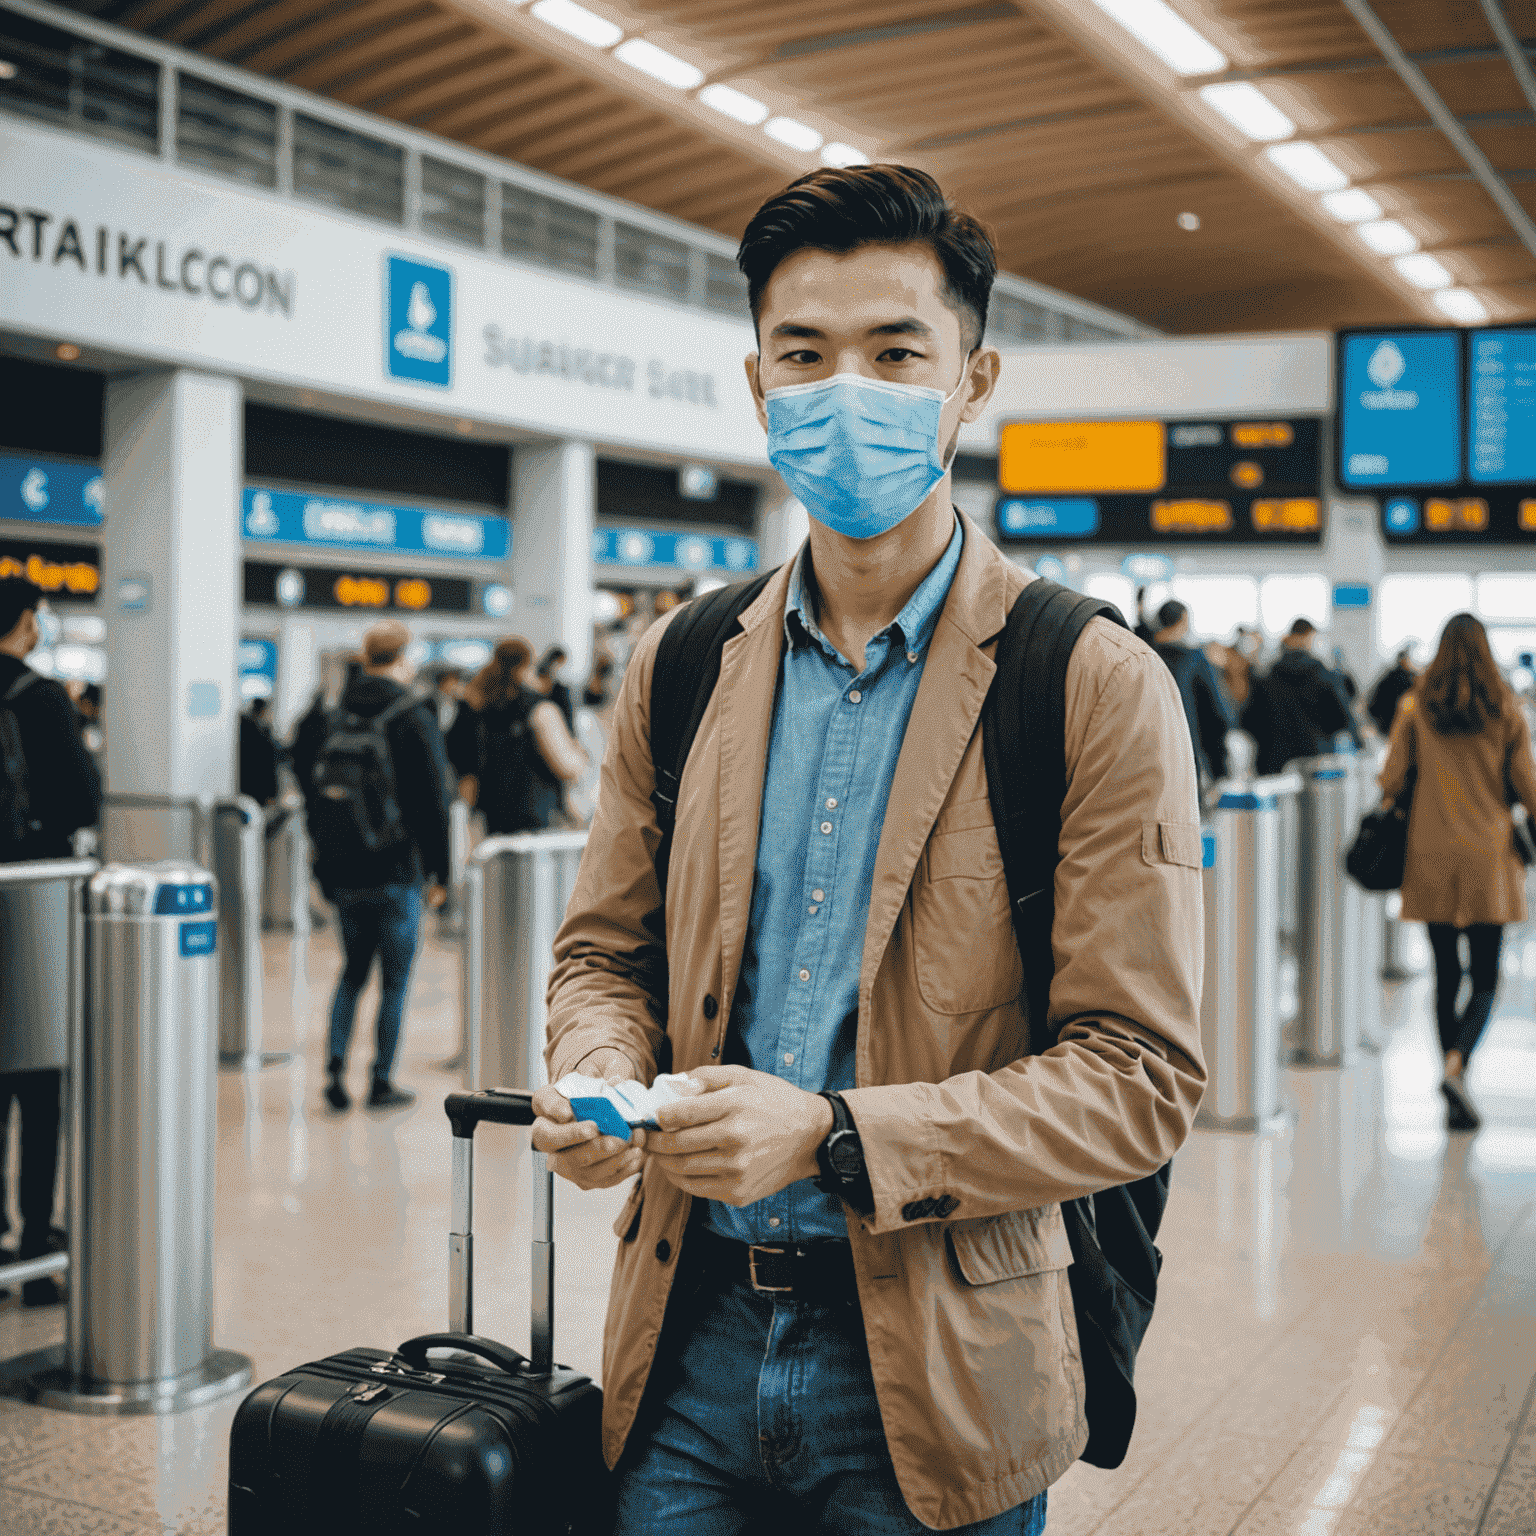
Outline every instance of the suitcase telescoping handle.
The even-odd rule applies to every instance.
[[[476,1093],[457,1092],[446,1096],[445,1105],[453,1136],[449,1257],[450,1281],[449,1330],[456,1334],[473,1334],[473,1150],[476,1127],[483,1122],[531,1127],[534,1120],[531,1091],[498,1088]],[[553,1178],[543,1154],[532,1152],[533,1208],[531,1366],[535,1374],[547,1374],[553,1369]]]

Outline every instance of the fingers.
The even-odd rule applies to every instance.
[[[686,1128],[711,1124],[724,1118],[740,1106],[738,1097],[723,1087],[718,1091],[709,1091],[694,1097],[681,1099],[662,1106],[656,1113],[656,1121],[663,1132],[675,1132]]]
[[[687,1127],[677,1131],[652,1131],[649,1140],[650,1150],[657,1156],[674,1158],[695,1155],[716,1150],[727,1144],[717,1125],[709,1124],[702,1126]]]
[[[577,1121],[573,1118],[562,1124],[540,1119],[536,1120],[532,1132],[532,1142],[535,1150],[550,1155],[602,1139],[613,1141],[618,1145],[625,1145],[614,1138],[601,1138],[597,1127],[592,1121]]]
[[[584,1147],[552,1156],[549,1160],[551,1170],[585,1190],[613,1187],[642,1172],[647,1158],[645,1151],[605,1136],[595,1146],[617,1147],[617,1154],[600,1156],[593,1162],[580,1161],[591,1153],[591,1147]]]
[[[708,1091],[737,1085],[757,1074],[752,1069],[735,1065],[726,1066],[703,1066],[690,1069],[687,1076]]]
[[[574,1112],[565,1096],[551,1087],[545,1086],[535,1091],[532,1101],[532,1106],[537,1117],[558,1124],[574,1121]]]

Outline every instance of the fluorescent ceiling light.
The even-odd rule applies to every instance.
[[[1096,5],[1178,73],[1185,76],[1213,73],[1227,68],[1229,59],[1162,0],[1093,0]]]
[[[791,148],[804,152],[812,152],[823,144],[823,136],[813,128],[797,120],[786,117],[774,117],[766,123],[764,130],[769,136]]]
[[[768,115],[768,107],[760,101],[729,86],[717,83],[709,85],[699,93],[699,100],[713,109],[741,123],[752,126],[762,123]]]
[[[1393,256],[1416,251],[1420,243],[1409,230],[1396,220],[1386,219],[1359,224],[1355,231],[1366,245],[1379,254]]]
[[[840,168],[868,164],[868,156],[853,146],[839,142],[831,142],[822,147],[820,157],[825,165]]]
[[[1453,281],[1451,273],[1435,256],[1420,252],[1395,258],[1393,265],[1401,276],[1418,288],[1429,290],[1449,287]]]
[[[1349,223],[1380,219],[1384,212],[1378,202],[1364,190],[1350,189],[1328,193],[1321,198],[1322,206],[1329,215],[1340,222]]]
[[[608,20],[597,15],[571,0],[537,0],[530,13],[547,24],[595,47],[605,49],[610,47],[623,36],[623,28]]]
[[[626,64],[678,89],[691,90],[702,82],[704,74],[701,69],[636,36],[625,41],[614,51],[614,56]]]
[[[1297,142],[1274,145],[1264,151],[1265,157],[1297,185],[1308,191],[1328,191],[1341,190],[1348,185],[1348,176],[1315,144],[1303,141]]]
[[[1257,142],[1272,142],[1290,138],[1296,131],[1296,123],[1253,85],[1245,83],[1228,83],[1206,86],[1199,91],[1200,98],[1250,139]]]
[[[1489,320],[1489,313],[1479,297],[1468,289],[1448,288],[1434,292],[1431,297],[1438,308],[1450,318],[1463,323],[1480,323]]]

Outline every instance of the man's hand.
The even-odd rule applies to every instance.
[[[663,1106],[656,1118],[662,1130],[650,1133],[646,1149],[668,1181],[691,1195],[741,1207],[771,1196],[795,1181],[817,1176],[816,1151],[834,1124],[831,1104],[768,1073],[736,1066],[694,1068],[687,1075],[705,1086],[705,1093]]]
[[[550,1169],[585,1190],[613,1187],[641,1171],[644,1165],[647,1133],[637,1128],[626,1143],[613,1136],[600,1135],[594,1122],[577,1120],[568,1099],[549,1085],[535,1092],[532,1104],[537,1117],[532,1130],[533,1148],[548,1155]],[[610,1083],[635,1079],[634,1065],[623,1051],[607,1048],[591,1053],[578,1064],[577,1070]]]

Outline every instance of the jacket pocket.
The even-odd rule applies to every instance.
[[[1011,921],[1003,863],[990,819],[986,824],[932,835],[913,884],[912,901],[913,958],[917,988],[924,1004],[935,1013],[952,1016],[983,1012],[1016,1001],[1022,990],[1024,976]]]
[[[644,1202],[643,1179],[637,1177],[627,1199],[613,1226],[613,1233],[625,1243],[633,1242],[638,1233]]]
[[[1068,1267],[1072,1261],[1070,1244],[1059,1204],[955,1224],[945,1230],[954,1262],[963,1280],[971,1286],[983,1286]]]
[[[1203,845],[1201,828],[1198,823],[1159,821],[1144,821],[1142,825],[1142,858],[1147,865],[1169,864],[1198,869],[1203,868]]]

